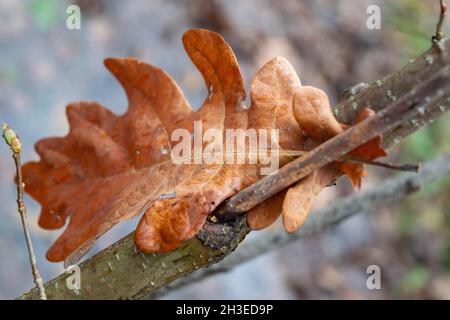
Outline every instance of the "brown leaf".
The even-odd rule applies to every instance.
[[[358,159],[365,160],[372,160],[377,158],[386,156],[387,152],[381,147],[381,135],[369,141],[355,149],[351,151],[348,155]],[[337,162],[339,163],[340,170],[344,173],[350,178],[354,187],[358,190],[361,188],[361,178],[367,176],[367,174],[364,169],[364,165],[361,163],[352,162],[348,161]],[[355,124],[359,123],[370,117],[374,116],[375,112],[369,108],[365,108],[360,110],[355,120]],[[349,126],[342,125],[345,130]]]
[[[105,65],[119,81],[127,94],[129,106],[124,115],[117,115],[95,102],[81,102],[68,105],[67,110],[70,130],[66,137],[42,139],[35,146],[41,160],[23,165],[26,189],[42,206],[39,225],[47,229],[62,228],[70,217],[67,227],[47,253],[49,261],[69,260],[73,263],[89,250],[96,239],[118,223],[144,212],[135,232],[135,243],[142,252],[159,252],[170,251],[197,233],[207,218],[221,202],[260,178],[260,170],[265,164],[260,161],[255,164],[216,164],[192,163],[176,164],[171,157],[172,148],[179,142],[170,139],[176,129],[185,129],[193,134],[195,121],[200,121],[204,132],[209,129],[219,129],[225,137],[225,129],[279,129],[279,138],[267,151],[280,154],[280,167],[294,159],[290,152],[305,152],[345,130],[335,119],[326,94],[315,88],[302,86],[293,68],[286,59],[278,57],[270,61],[259,70],[251,84],[251,109],[245,107],[245,88],[238,64],[232,50],[219,34],[210,31],[197,29],[187,31],[183,37],[183,43],[191,60],[202,74],[209,93],[198,111],[193,112],[177,84],[162,70],[131,58],[110,58],[105,60]],[[288,231],[294,231],[302,224],[312,204],[314,196],[343,171],[358,183],[360,179],[362,165],[337,161],[305,178],[288,190],[283,191],[249,211],[247,217],[251,229],[262,229],[274,222],[283,210],[283,220]],[[351,152],[352,156],[372,158],[382,154],[378,138]],[[360,119],[372,116],[365,110]],[[246,148],[245,157],[250,157]],[[203,147],[209,142],[204,140]]]
[[[202,74],[208,89],[208,97],[197,112],[193,112],[178,86],[164,71],[131,58],[111,58],[105,60],[105,65],[116,77],[125,89],[129,104],[127,112],[121,116],[116,115],[96,103],[84,102],[68,105],[67,112],[70,127],[69,134],[63,138],[48,138],[37,143],[36,149],[42,161],[27,163],[23,168],[27,192],[43,205],[39,225],[50,230],[63,227],[68,216],[70,221],[66,229],[47,253],[49,261],[61,261],[79,249],[86,251],[95,239],[122,220],[131,218],[143,211],[148,210],[136,232],[136,241],[142,250],[152,250],[159,244],[161,250],[167,250],[194,234],[202,224],[207,214],[225,198],[241,188],[241,181],[239,167],[224,169],[220,166],[192,165],[175,165],[171,160],[171,133],[178,128],[186,128],[192,132],[193,120],[201,120],[204,128],[247,128],[247,112],[241,107],[245,97],[245,89],[237,62],[231,49],[218,34],[204,30],[190,30],[183,36],[183,42],[190,57]],[[169,214],[150,216],[152,212],[160,212],[162,207],[167,206],[167,200],[158,201],[159,195],[175,192],[178,203],[174,208],[184,213],[181,217],[171,210]],[[153,228],[146,228],[149,222],[153,224]]]
[[[353,150],[348,155],[365,160],[372,160],[381,157],[387,156],[387,152],[381,147],[381,135],[369,141],[357,148]],[[355,124],[359,123],[370,117],[374,116],[375,112],[369,108],[364,108],[359,111],[358,115],[355,120]]]
[[[247,213],[247,223],[251,230],[261,230],[266,228],[273,224],[278,218],[280,216],[281,210],[286,193],[286,190],[273,196],[269,199],[259,204]]]
[[[194,170],[189,178],[182,181],[174,188],[176,198],[169,200],[159,200],[153,203],[139,223],[135,235],[135,243],[142,252],[170,251],[184,241],[194,236],[204,223],[208,214],[212,212],[221,202],[243,187],[245,177],[243,165],[201,165]],[[208,96],[194,118],[202,121],[203,130],[214,128],[223,130],[227,128],[243,129],[247,128],[248,115],[244,104],[245,92],[243,81],[237,61],[231,49],[221,36],[215,33],[203,30],[192,30],[185,33],[183,37],[183,43],[192,61],[203,75],[208,91]]]
[[[296,90],[293,107],[295,118],[302,129],[317,143],[321,143],[341,133],[343,130],[340,124],[338,123],[333,114],[328,97],[324,91],[313,87],[306,86]]]
[[[282,209],[283,224],[287,232],[295,232],[303,224],[309,213],[314,201],[315,197],[339,175],[339,171],[335,165],[331,164],[318,170],[300,181],[293,187],[289,188],[286,194],[283,204]]]
[[[295,232],[305,221],[313,204],[314,199],[320,192],[324,188],[328,185],[342,173],[346,174],[351,180],[353,185],[356,189],[360,189],[361,185],[361,178],[367,175],[362,164],[349,161],[336,161],[329,165],[316,171],[312,174],[298,182],[294,187],[289,188],[284,199],[282,208],[283,222],[285,229],[289,232]],[[327,95],[322,91],[316,88],[310,87],[303,87],[296,90],[293,106],[294,115],[299,125],[312,140],[311,145],[314,147],[323,142],[343,132],[349,126],[341,124],[334,117]],[[387,153],[380,147],[381,137],[378,137],[369,141],[363,145],[350,152],[349,155],[364,160],[372,160],[378,157],[385,156]],[[357,123],[363,121],[367,118],[376,115],[371,109],[365,108],[360,111],[355,121]]]
[[[290,63],[285,58],[277,57],[264,65],[257,73],[253,79],[251,85],[251,105],[249,119],[252,128],[280,129],[280,137],[279,148],[290,150],[304,150],[303,132],[295,120],[292,107],[295,91],[301,87],[301,82]],[[281,192],[255,207],[247,213],[247,220],[249,227],[253,230],[258,230],[263,229],[272,224],[280,215],[285,192]],[[280,159],[280,167],[292,159],[283,155]]]
[[[294,102],[294,115],[301,128],[316,142],[321,143],[328,140],[344,131],[348,126],[339,123],[335,118],[327,96],[322,90],[311,87],[304,87],[297,90]],[[369,141],[363,145],[350,152],[349,155],[364,160],[370,160],[387,155],[386,151],[380,147],[381,137],[378,137]],[[347,175],[356,189],[360,189],[361,183],[361,177],[367,176],[363,164],[347,161],[338,161],[338,165],[343,173]],[[374,111],[368,108],[363,108],[359,113],[355,121],[355,124],[375,115]]]

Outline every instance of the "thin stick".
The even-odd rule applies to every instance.
[[[266,149],[260,149],[256,151],[248,150],[250,151],[242,151],[222,152],[218,151],[217,153],[200,153],[189,156],[180,157],[175,160],[182,162],[188,160],[194,161],[197,159],[202,159],[205,157],[210,157],[236,155],[244,155],[247,157],[254,155],[273,153],[276,152],[280,155],[284,156],[297,157],[306,156],[307,152],[300,150],[282,149],[278,150]],[[399,164],[387,162],[378,161],[374,160],[367,160],[349,156],[343,156],[337,160],[363,163],[369,165],[383,167],[392,170],[412,172],[418,172],[420,168],[420,164]]]
[[[348,161],[362,163],[374,166],[384,167],[385,168],[393,170],[411,172],[419,172],[420,168],[420,164],[399,164],[387,162],[383,162],[374,160],[366,160],[352,157],[348,156],[341,157],[341,159]]]
[[[18,211],[21,219],[30,261],[34,281],[38,289],[40,298],[42,300],[47,300],[47,299],[42,279],[38,270],[36,258],[33,247],[29,230],[25,204],[23,199],[24,189],[21,167],[21,144],[17,135],[10,129],[8,125],[3,124],[3,136],[6,142],[11,148],[16,169],[17,183],[17,197]]]
[[[445,0],[440,0],[440,13],[439,20],[436,27],[436,31],[434,36],[432,38],[433,43],[438,42],[440,42],[444,36],[444,34],[443,27],[447,11],[447,6],[445,2]]]

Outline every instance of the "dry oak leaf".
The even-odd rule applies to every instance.
[[[283,202],[282,209],[283,222],[285,229],[289,232],[296,232],[300,226],[302,226],[310,211],[315,197],[319,194],[321,190],[330,184],[338,177],[342,174],[346,174],[351,180],[354,187],[359,190],[361,187],[361,178],[367,175],[363,164],[349,161],[335,161],[301,180],[294,186],[289,189]],[[328,98],[324,92],[318,89],[310,87],[304,87],[297,91],[293,106],[296,119],[299,124],[308,135],[317,142],[321,143],[343,132],[349,126],[338,123],[333,114]],[[351,151],[348,155],[363,160],[371,160],[388,155],[386,151],[380,147],[381,137],[379,136],[367,142],[361,146]],[[360,122],[374,115],[374,111],[368,108],[365,108],[360,110],[355,120],[355,124]]]
[[[330,164],[316,171],[298,182],[293,186],[271,198],[272,201],[263,203],[264,207],[271,206],[266,210],[261,210],[257,212],[250,211],[247,216],[248,223],[251,229],[255,230],[264,229],[271,224],[282,214],[284,228],[289,232],[295,232],[303,225],[312,207],[315,197],[326,187],[343,174],[349,176],[355,188],[359,189],[361,185],[361,178],[366,176],[363,164],[349,161],[335,161]],[[296,87],[292,101],[292,109],[296,120],[303,133],[302,150],[308,151],[322,143],[341,133],[350,126],[340,124],[334,117],[328,97],[322,90],[308,86]],[[381,137],[376,137],[363,145],[351,151],[348,155],[363,160],[371,160],[388,154],[380,147]],[[355,119],[356,124],[375,114],[371,109],[363,108]]]
[[[194,113],[177,84],[162,70],[131,58],[111,58],[105,60],[105,65],[119,81],[126,91],[129,105],[125,115],[116,115],[95,102],[81,102],[68,105],[67,112],[70,129],[66,137],[43,139],[35,145],[41,161],[27,163],[22,167],[27,190],[42,206],[39,224],[46,229],[62,228],[69,217],[68,226],[46,254],[50,261],[76,261],[89,250],[95,240],[116,224],[145,212],[138,225],[135,234],[135,244],[142,252],[159,252],[170,251],[186,240],[194,236],[203,225],[207,216],[224,200],[259,179],[261,164],[175,164],[171,158],[172,149],[177,142],[170,139],[174,130],[182,128],[192,132],[194,121],[201,121],[204,130],[211,128],[222,130],[256,128],[279,129],[279,141],[275,141],[277,151],[280,155],[280,167],[291,160],[282,150],[305,151],[321,143],[304,125],[295,113],[297,109],[295,102],[303,88],[292,66],[283,58],[275,58],[260,69],[251,84],[251,108],[245,108],[245,88],[238,64],[232,50],[219,34],[210,31],[197,29],[187,31],[183,37],[183,43],[190,58],[202,74],[208,89],[208,95],[201,107]],[[257,206],[248,213],[249,224],[254,230],[269,224],[280,214],[284,191]],[[312,180],[322,187],[323,179],[306,177],[295,188]],[[311,186],[315,191],[321,188]]]
[[[146,211],[137,228],[135,235],[136,245],[144,252],[168,251],[194,235],[200,229],[209,213],[226,198],[258,179],[258,169],[248,170],[242,165],[174,164],[171,160],[171,149],[176,142],[171,141],[171,134],[175,129],[184,128],[192,132],[194,120],[201,121],[203,129],[248,128],[248,112],[244,106],[245,94],[244,83],[235,57],[231,49],[219,34],[205,30],[190,30],[183,35],[183,43],[188,54],[203,76],[208,90],[208,96],[197,112],[192,110],[178,86],[164,71],[131,58],[105,59],[105,65],[114,75],[125,89],[129,104],[126,114],[118,116],[95,102],[82,102],[69,105],[66,110],[70,128],[67,137],[43,139],[36,144],[36,151],[42,159],[38,162],[31,162],[22,166],[27,190],[42,206],[38,225],[46,229],[62,228],[70,217],[67,227],[47,253],[49,261],[77,260],[90,248],[95,240],[116,224]],[[174,199],[163,199],[160,195],[175,194]]]

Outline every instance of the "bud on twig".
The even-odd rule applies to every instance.
[[[3,133],[2,135],[6,142],[10,147],[14,154],[17,154],[21,152],[21,148],[22,148],[20,140],[16,133],[10,128],[8,124],[4,123],[2,126]]]
[[[36,258],[32,244],[30,232],[29,230],[25,204],[23,199],[24,189],[21,167],[21,148],[22,148],[20,140],[18,136],[5,122],[2,126],[3,131],[2,135],[5,141],[10,147],[13,153],[13,157],[16,169],[17,183],[17,200],[18,210],[21,220],[25,238],[27,246],[30,263],[31,265],[32,273],[37,289],[38,287],[39,296],[41,300],[46,300],[47,298],[43,282],[38,269]]]

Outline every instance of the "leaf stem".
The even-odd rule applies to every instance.
[[[363,163],[369,165],[382,167],[393,170],[402,171],[413,172],[418,173],[420,169],[420,164],[399,164],[374,160],[367,160],[353,157],[349,156],[345,156],[340,158],[343,160],[354,162]]]

